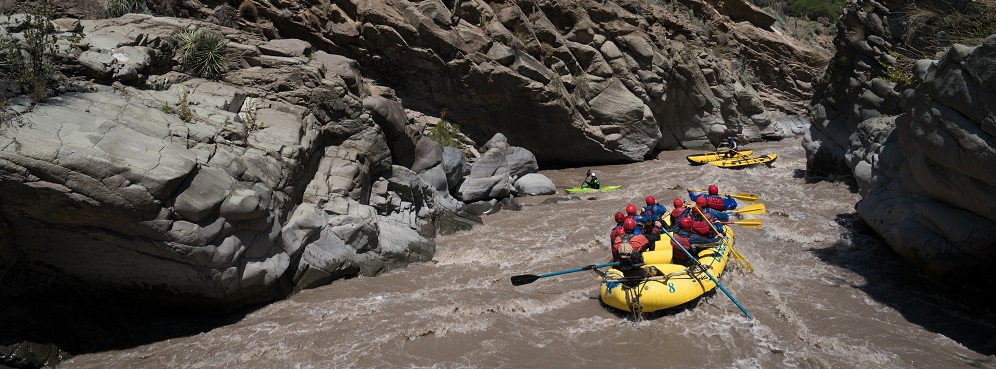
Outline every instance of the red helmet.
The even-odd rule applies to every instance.
[[[624,230],[628,232],[633,232],[636,226],[636,224],[635,220],[631,218],[626,218],[623,224],[623,226]]]
[[[678,198],[676,198],[673,203],[673,204],[675,208],[679,208],[684,207],[684,204],[682,200]]]
[[[687,218],[682,218],[679,220],[679,224],[681,228],[686,229],[691,229],[693,224],[693,220],[690,218],[685,217]]]
[[[708,193],[711,195],[718,195],[719,191],[717,186],[715,185],[710,185],[708,188]]]
[[[709,200],[706,200],[705,196],[700,196],[695,198],[695,205],[697,205],[701,208],[704,208],[709,205]]]
[[[647,206],[652,206],[656,205],[656,201],[654,197],[652,196],[648,196],[645,201]]]
[[[628,204],[626,208],[626,213],[631,216],[635,215],[637,210],[635,205],[633,204]]]
[[[621,212],[617,212],[616,214],[615,212],[614,218],[617,223],[620,223],[624,221],[625,217],[625,215]]]

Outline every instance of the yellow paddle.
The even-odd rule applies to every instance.
[[[731,212],[738,214],[742,214],[757,215],[766,213],[766,208],[764,204],[759,203],[753,204],[745,206],[740,209]]]
[[[699,207],[695,206],[694,208],[705,220],[714,231],[723,238],[723,242],[727,244],[730,249],[734,259],[741,263],[747,271],[752,273],[754,269],[745,258],[736,251],[726,235],[718,230],[712,222],[707,220],[708,219]],[[737,223],[735,222],[728,222],[731,223]]]
[[[719,194],[725,196],[730,196],[736,199],[749,202],[757,202],[759,199],[758,195],[754,194],[746,193],[737,193],[733,194]],[[689,189],[694,192],[707,193],[708,191],[703,190]]]
[[[747,228],[751,228],[758,229],[762,228],[762,220],[758,218],[752,218],[748,219],[744,219],[739,221],[723,222],[720,223],[724,224],[734,224],[746,227]]]

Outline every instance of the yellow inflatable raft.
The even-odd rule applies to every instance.
[[[685,156],[691,165],[700,165],[719,160],[726,158],[726,152],[704,152],[706,153]],[[742,150],[732,158],[747,157],[753,154],[753,150]]]
[[[687,303],[714,289],[717,285],[695,264],[687,266],[672,263],[673,248],[667,235],[662,235],[662,239],[656,242],[655,250],[642,253],[645,264],[654,266],[664,274],[636,281],[624,280],[622,272],[611,267],[601,279],[600,292],[601,301],[614,308],[630,312],[634,311],[651,312],[674,307]],[[726,268],[732,249],[734,237],[731,227],[727,226],[723,228],[728,240],[716,246],[699,251],[697,256],[700,263],[718,280]]]
[[[767,164],[775,161],[777,157],[777,154],[765,154],[767,155],[756,156],[743,156],[724,160],[710,161],[709,164],[724,168],[741,168],[754,165],[763,164]]]

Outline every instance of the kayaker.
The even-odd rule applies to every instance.
[[[600,189],[600,182],[596,175],[591,170],[587,170],[585,180],[581,187],[581,188],[585,188]]]
[[[737,202],[731,195],[724,196],[720,196],[718,187],[715,185],[710,185],[708,188],[708,194],[704,194],[696,192],[691,189],[687,189],[690,199],[694,201],[700,197],[705,197],[708,202],[708,207],[721,211],[733,210],[738,206]]]

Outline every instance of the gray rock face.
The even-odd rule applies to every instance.
[[[372,275],[412,262],[428,260],[434,252],[437,189],[411,171],[438,167],[443,149],[411,132],[406,120],[393,117],[394,100],[378,100],[369,114],[344,78],[329,72],[328,63],[309,60],[310,46],[299,40],[264,41],[223,28],[215,28],[229,38],[234,63],[219,82],[186,76],[166,46],[173,35],[190,26],[217,27],[195,21],[127,14],[122,18],[82,22],[87,38],[67,68],[98,77],[94,92],[65,93],[26,110],[27,101],[15,100],[12,108],[21,112],[22,124],[5,125],[0,136],[0,264],[3,274],[34,275],[32,282],[0,278],[5,286],[57,280],[81,292],[96,290],[142,296],[165,303],[194,307],[230,309],[282,298],[291,292],[359,274]],[[189,123],[177,115],[181,108],[190,110]],[[403,166],[392,165],[391,156],[396,153]]]
[[[896,80],[888,74],[889,68],[895,67],[895,58],[888,53],[904,43],[902,33],[894,33],[891,27],[882,27],[882,19],[898,25],[899,20],[890,18],[897,16],[885,5],[877,1],[866,0],[850,4],[837,24],[842,34],[834,40],[837,51],[826,71],[816,79],[809,114],[813,122],[802,143],[807,153],[807,173],[811,175],[845,174],[850,172],[844,154],[850,146],[850,137],[860,122],[880,116],[896,116],[902,112],[899,103],[901,86],[896,86]]]
[[[813,101],[813,125],[804,142],[809,158],[809,173],[846,173],[855,176],[863,198],[856,206],[859,215],[897,251],[927,276],[955,287],[989,290],[996,286],[996,274],[990,266],[996,261],[996,248],[991,236],[996,227],[996,164],[996,112],[988,108],[996,103],[996,34],[977,47],[953,46],[938,60],[922,60],[913,65],[912,80],[899,86],[880,77],[894,61],[888,53],[900,40],[890,36],[902,26],[888,18],[893,15],[884,5],[871,1],[853,4],[841,19],[843,27],[853,33],[841,38],[837,56],[827,71],[828,76]],[[864,37],[855,37],[862,29]]]
[[[688,4],[706,22],[720,24],[730,38],[729,46],[755,64],[736,66],[707,46],[713,34],[688,23],[685,12],[671,12],[664,4],[605,1],[550,2],[538,7],[521,8],[519,3],[461,3],[454,19],[444,3],[372,2],[360,7],[346,4],[332,4],[327,16],[319,13],[319,23],[328,25],[319,33],[311,33],[307,24],[296,18],[273,22],[280,35],[325,43],[315,47],[356,59],[364,74],[393,86],[410,109],[426,112],[447,111],[447,120],[480,132],[482,138],[504,133],[510,144],[529,150],[540,162],[595,163],[644,160],[656,150],[709,145],[732,133],[746,140],[780,138],[789,132],[769,129],[772,124],[767,105],[794,115],[804,112],[800,107],[785,101],[808,97],[813,89],[808,82],[825,61],[824,52],[790,40],[768,29],[774,19],[744,1],[715,2],[694,0]],[[305,11],[304,4],[283,3],[292,14]]]

